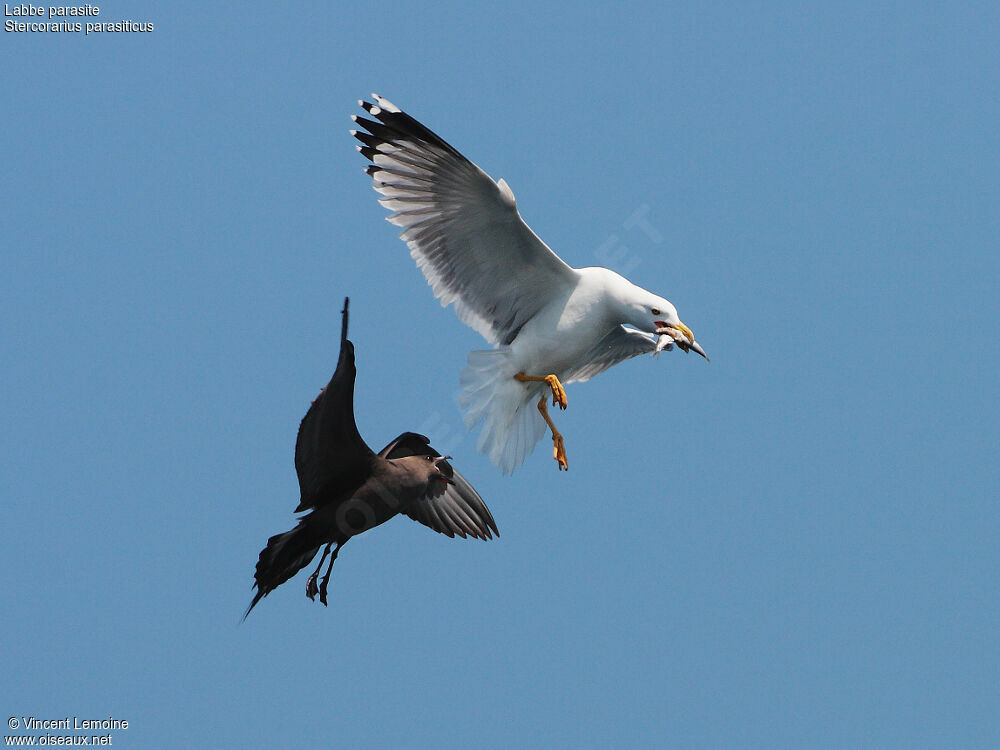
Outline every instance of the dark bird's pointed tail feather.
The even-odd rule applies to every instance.
[[[244,614],[243,620],[261,599],[280,585],[292,577],[311,562],[322,545],[326,543],[310,526],[308,517],[301,520],[296,527],[284,533],[270,537],[266,546],[260,553],[255,573],[255,585],[257,592]]]
[[[343,310],[342,311],[342,325],[341,346],[347,339],[348,335],[349,301],[349,297],[345,297]]]

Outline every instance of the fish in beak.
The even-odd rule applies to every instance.
[[[653,354],[657,354],[664,349],[669,349],[672,343],[676,343],[679,348],[686,352],[693,351],[710,361],[708,356],[702,347],[695,340],[693,332],[683,323],[679,323],[675,326],[666,324],[662,321],[657,321],[658,327],[654,333],[659,337]]]

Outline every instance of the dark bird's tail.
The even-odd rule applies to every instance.
[[[326,542],[309,523],[309,516],[300,520],[297,526],[287,532],[270,537],[266,546],[260,553],[254,576],[257,592],[244,614],[243,620],[261,599],[280,585],[292,577],[311,562],[322,545]]]

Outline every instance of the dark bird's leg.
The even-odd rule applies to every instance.
[[[332,553],[327,571],[320,583],[319,590],[320,600],[322,604],[327,605],[327,589],[332,570],[332,567],[338,555],[341,548],[346,541],[338,542],[337,546]]]
[[[563,438],[556,428],[548,413],[546,402],[546,397],[543,395],[538,402],[537,407],[543,418],[551,431],[554,446],[553,451],[554,458],[558,462],[560,471],[564,469],[568,471],[568,462]]]
[[[544,376],[525,375],[522,371],[514,375],[514,378],[520,382],[544,382],[548,384],[552,391],[553,405],[559,405],[561,409],[566,409],[568,403],[566,393],[564,388],[556,375],[552,374]]]
[[[316,569],[308,579],[306,585],[306,596],[312,600],[315,600],[315,595],[319,592],[316,583],[320,569],[330,551],[333,542],[327,544],[320,561]]]

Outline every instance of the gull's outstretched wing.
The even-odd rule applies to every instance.
[[[384,196],[379,202],[393,213],[388,220],[404,229],[401,236],[443,306],[453,303],[460,319],[494,344],[510,344],[524,324],[557,293],[575,286],[577,273],[544,244],[520,217],[512,191],[502,179],[496,182],[442,139],[386,99],[373,94],[376,104],[358,102],[375,120],[354,116],[353,120],[369,132],[350,131],[363,145],[358,150],[373,163],[367,170],[374,183],[374,189]]]
[[[454,484],[433,483],[436,489],[403,509],[403,513],[434,530],[452,537],[458,535],[463,538],[469,536],[485,540],[499,535],[494,519],[481,497],[462,475],[444,460],[438,464],[446,474],[449,468],[453,473],[451,477]],[[388,444],[378,455],[383,458],[392,459],[415,455],[441,456],[430,444],[427,437],[407,431]]]
[[[361,437],[356,426],[353,401],[356,373],[353,343],[347,339],[348,305],[349,299],[345,299],[339,360],[332,378],[313,402],[300,424],[295,449],[295,466],[299,481],[301,497],[297,512],[324,505],[348,496],[370,476],[373,452]]]
[[[619,325],[604,337],[568,371],[561,378],[563,383],[583,382],[624,360],[643,354],[653,353],[656,346],[656,337],[651,334],[629,329]]]

